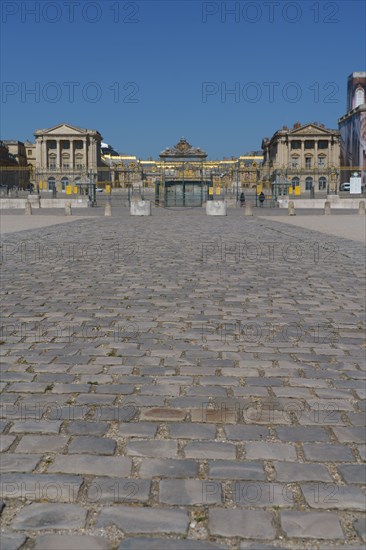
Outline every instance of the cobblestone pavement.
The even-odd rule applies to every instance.
[[[2,374],[1,397],[2,490],[1,494],[2,550],[22,548],[53,549],[181,550],[298,548],[303,549],[363,548],[365,540],[365,473],[364,416],[365,412],[364,253],[362,244],[256,217],[245,219],[240,211],[231,211],[229,217],[206,217],[202,209],[183,210],[155,210],[152,218],[130,218],[126,210],[111,218],[100,217],[4,236],[2,248],[3,289],[1,333]]]

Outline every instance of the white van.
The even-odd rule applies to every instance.
[[[340,190],[343,191],[350,191],[350,183],[343,183],[342,185],[341,183]]]

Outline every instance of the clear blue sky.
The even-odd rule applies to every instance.
[[[62,122],[99,130],[105,140],[121,152],[156,158],[161,150],[174,144],[184,135],[192,144],[206,150],[210,158],[243,154],[247,151],[260,149],[262,138],[271,135],[285,123],[320,121],[330,128],[337,128],[337,119],[345,113],[347,76],[354,71],[364,71],[366,66],[365,24],[365,1],[254,1],[232,2],[168,1],[110,1],[94,2],[82,0],[30,1],[3,1],[1,7],[2,139],[32,140],[35,129],[50,127]],[[235,95],[224,93],[236,89]],[[36,94],[26,93],[33,88]]]

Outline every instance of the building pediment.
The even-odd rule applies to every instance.
[[[91,134],[100,135],[96,130],[90,130],[73,126],[66,123],[62,123],[58,125],[48,129],[36,130],[34,133],[35,136],[45,135],[46,136],[85,136],[85,134]]]
[[[314,124],[308,124],[295,129],[294,129],[289,132],[289,135],[293,136],[296,135],[330,135],[333,133],[332,131]]]

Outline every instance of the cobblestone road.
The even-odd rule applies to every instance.
[[[4,236],[2,250],[3,288],[1,332],[2,375],[1,550],[22,548],[59,549],[179,550],[289,548],[362,548],[365,541],[365,431],[364,253],[362,244],[259,218],[244,218],[238,210],[223,218],[208,218],[202,209],[190,210],[155,210],[151,218],[130,218],[126,210],[111,218],[84,219],[62,225]]]

